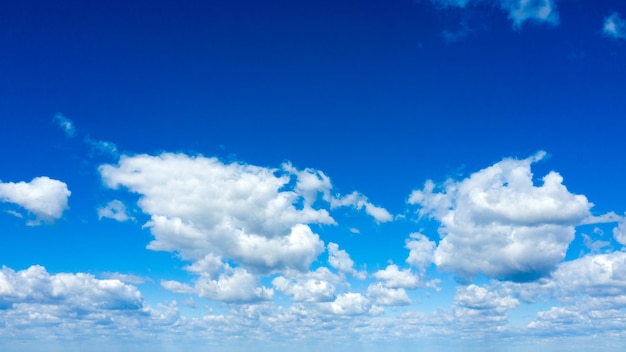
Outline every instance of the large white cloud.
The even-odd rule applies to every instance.
[[[425,187],[412,193],[408,202],[421,206],[420,215],[433,218],[441,223],[439,230],[441,239],[434,253],[434,262],[441,270],[453,272],[467,281],[479,273],[496,278],[524,281],[546,275],[564,256],[569,244],[573,239],[576,225],[591,217],[590,210],[592,206],[584,196],[570,193],[562,183],[563,179],[557,172],[551,172],[542,178],[543,182],[539,187],[533,183],[531,164],[543,158],[546,153],[539,153],[527,159],[505,159],[460,181],[448,180],[440,192],[431,181],[427,181]]]
[[[345,198],[333,195],[330,179],[322,172],[314,169],[299,170],[289,163],[283,164],[281,170],[240,163],[226,164],[215,158],[166,153],[157,156],[144,155],[122,156],[117,165],[102,165],[99,170],[106,185],[111,188],[123,187],[139,195],[138,205],[151,219],[143,226],[148,227],[155,238],[147,247],[154,250],[175,252],[193,264],[187,269],[200,276],[192,285],[166,281],[163,286],[175,291],[189,291],[211,299],[241,302],[268,299],[272,294],[271,290],[257,285],[260,275],[297,271],[304,273],[325,249],[324,243],[309,225],[314,224],[336,225],[328,210],[344,206],[362,208],[378,222],[391,220],[391,216],[385,209],[372,205],[358,191]],[[345,251],[329,245],[329,263],[344,273],[363,278],[365,274],[356,271],[351,260]],[[102,217],[116,217],[120,220],[126,219],[124,209],[116,202],[98,210]],[[250,289],[249,295],[239,294],[240,290],[229,290],[235,286]],[[294,291],[279,283],[278,288],[288,292]]]
[[[141,195],[138,204],[145,213],[151,215],[151,219],[145,226],[150,228],[155,238],[148,247],[155,250],[178,251],[184,259],[199,260],[209,253],[233,259],[238,263],[260,271],[293,268],[305,270],[324,248],[320,238],[305,224],[312,223],[335,224],[334,220],[325,209],[315,209],[305,202],[301,208],[295,207],[299,197],[294,190],[284,190],[290,181],[289,175],[277,175],[278,170],[242,164],[225,164],[214,158],[192,157],[180,154],[163,154],[159,156],[141,155],[121,158],[118,165],[104,165],[99,169],[106,184],[113,188],[123,186]]]
[[[29,223],[29,225],[36,225],[43,221],[52,221],[60,218],[63,214],[64,210],[68,208],[68,199],[71,193],[65,183],[45,176],[35,178],[29,182],[19,182],[15,183],[11,182],[4,183],[0,182],[0,201],[12,203],[16,204],[33,214],[37,218]]]
[[[556,7],[556,0],[497,0],[489,2],[505,11],[515,26],[518,27],[527,21],[532,21],[556,25],[560,21]],[[430,0],[437,4],[445,7],[449,6],[462,7],[482,3],[485,1],[477,0]]]

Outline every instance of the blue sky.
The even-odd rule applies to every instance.
[[[413,349],[479,351],[623,349],[626,314],[626,190],[623,186],[626,100],[626,5],[620,1],[496,0],[278,1],[268,3],[248,1],[132,1],[4,2],[0,14],[0,117],[0,239],[0,348],[4,351],[205,351],[294,350],[408,351]]]

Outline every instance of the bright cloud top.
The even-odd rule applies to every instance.
[[[562,260],[575,232],[574,227],[590,216],[591,205],[584,195],[571,194],[562,183],[563,179],[557,172],[551,172],[543,177],[543,184],[539,186],[534,185],[531,164],[542,159],[546,153],[542,152],[524,160],[506,159],[473,174],[461,181],[449,180],[439,188],[431,181],[427,181],[423,189],[414,191],[410,197],[409,202],[420,206],[419,215],[433,218],[441,223],[439,230],[441,240],[434,254],[434,262],[440,269],[454,273],[467,281],[479,273],[492,277],[517,280],[527,280],[546,275],[556,263]]]
[[[508,16],[516,27],[520,27],[525,21],[531,21],[556,25],[559,21],[559,17],[556,8],[556,0],[497,0],[492,2],[496,6],[507,12]],[[481,3],[483,1],[477,0],[430,0],[437,4],[446,7],[450,6],[463,7]]]
[[[173,282],[165,282],[164,287],[177,292],[194,292],[203,297],[227,301],[247,301],[272,298],[272,289],[257,287],[258,281],[256,274],[291,271],[306,272],[311,264],[325,249],[323,241],[308,225],[313,224],[336,225],[328,210],[343,206],[362,208],[377,221],[389,221],[391,216],[385,209],[371,205],[363,195],[356,192],[346,197],[331,195],[332,186],[329,178],[320,171],[310,169],[298,170],[288,163],[281,169],[273,169],[238,163],[225,164],[215,158],[177,154],[163,154],[158,156],[143,155],[122,157],[117,165],[102,165],[100,171],[105,184],[112,188],[124,187],[140,196],[138,206],[152,218],[145,224],[155,237],[148,247],[153,250],[177,252],[182,258],[193,262],[192,271],[200,276],[193,287]],[[331,244],[329,248],[332,263],[343,272],[359,277],[365,275],[356,271],[348,255]],[[99,211],[100,216],[123,220],[127,218],[122,204],[113,201]],[[229,266],[230,260],[238,267]]]
[[[603,26],[603,30],[604,34],[610,37],[618,39],[626,39],[626,20],[621,17],[619,13],[614,12],[604,20]]]
[[[0,201],[13,203],[23,208],[29,212],[35,215],[36,219],[28,222],[29,225],[37,225],[44,221],[53,221],[60,218],[63,214],[64,210],[68,208],[68,199],[71,193],[65,183],[45,176],[35,178],[29,182],[19,182],[15,183],[11,182],[3,183],[0,182]]]

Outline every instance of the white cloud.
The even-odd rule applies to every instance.
[[[341,284],[343,281],[330,272],[327,268],[321,267],[314,271],[304,274],[298,274],[292,278],[288,278],[281,276],[277,277],[272,281],[272,285],[278,290],[286,294],[293,296],[294,301],[301,302],[324,302],[333,301],[335,297],[336,284]]]
[[[561,263],[552,275],[551,279],[546,286],[551,286],[551,295],[561,303],[561,307],[554,307],[538,313],[536,319],[528,324],[528,328],[534,331],[540,331],[545,334],[564,333],[573,335],[580,334],[607,334],[622,333],[626,327],[626,314],[624,310],[626,306],[626,252],[620,251],[603,254],[590,254],[572,261]]]
[[[284,170],[296,176],[297,180],[295,190],[298,194],[302,196],[306,205],[311,207],[316,200],[317,200],[320,193],[322,194],[322,199],[329,203],[331,197],[330,193],[332,186],[330,178],[320,171],[311,168],[307,168],[301,171],[297,169],[290,163],[286,163],[282,165]]]
[[[617,226],[613,229],[613,233],[612,231],[614,237],[617,242],[623,245],[626,245],[626,218],[622,218],[619,222]]]
[[[68,189],[66,184],[60,181],[44,177],[37,177],[28,183],[24,182],[15,183],[11,182],[4,183],[0,182],[0,201],[14,203],[25,209],[35,215],[36,219],[29,222],[29,225],[36,225],[42,221],[52,221],[60,218],[63,212],[68,206],[68,198],[71,193]]]
[[[431,241],[424,235],[417,233],[410,234],[410,239],[406,240],[405,247],[410,250],[408,258],[406,260],[407,263],[423,272],[432,262],[434,249],[435,251],[436,242]]]
[[[543,158],[545,152],[539,154],[523,160],[505,159],[460,181],[448,180],[441,191],[436,191],[433,181],[427,181],[425,187],[412,193],[408,202],[421,206],[420,215],[430,217],[442,223],[439,229],[441,239],[434,253],[434,262],[442,270],[452,272],[464,280],[469,280],[479,272],[491,277],[524,281],[546,275],[561,260],[574,236],[574,227],[590,216],[591,205],[584,196],[570,193],[562,183],[563,179],[557,172],[551,172],[543,178],[543,185],[534,186],[531,164]]]
[[[130,219],[129,215],[127,213],[125,205],[121,201],[117,200],[112,200],[105,206],[97,209],[98,217],[100,219],[105,218],[109,218],[118,221],[122,222],[126,221]]]
[[[532,21],[556,25],[560,21],[556,7],[556,0],[496,0],[491,3],[505,11],[513,23],[515,27],[520,27],[525,21]],[[445,7],[453,6],[462,8],[467,6],[480,4],[482,0],[430,0],[436,4]]]
[[[570,296],[584,293],[592,296],[609,297],[622,296],[626,295],[626,252],[619,252],[603,254],[587,255],[581,258],[571,261],[561,263],[552,276],[558,286],[561,293]],[[626,305],[626,298],[624,302]]]
[[[110,280],[118,280],[124,283],[135,285],[139,285],[148,282],[153,281],[149,278],[131,274],[127,274],[112,272],[107,272],[102,274],[103,277]]]
[[[385,209],[374,205],[368,201],[367,197],[357,192],[352,193],[342,197],[338,196],[332,198],[330,202],[331,208],[335,208],[345,206],[351,206],[359,210],[364,208],[366,213],[371,216],[379,223],[389,222],[393,220],[393,216]]]
[[[56,124],[64,131],[67,137],[73,137],[75,133],[75,129],[74,125],[72,121],[61,114],[56,114],[53,119]]]
[[[175,281],[162,281],[161,286],[168,290],[177,293],[193,293],[203,298],[231,303],[247,303],[268,300],[273,297],[273,290],[265,287],[259,286],[259,279],[242,268],[231,268],[225,264],[224,270],[216,279],[211,275],[203,274],[194,281],[194,285],[192,286]]]
[[[608,36],[613,38],[620,39],[626,39],[626,20],[621,17],[619,13],[613,12],[610,16],[606,17],[603,24],[603,33]]]
[[[489,326],[501,326],[507,323],[508,317],[508,313],[519,306],[519,301],[515,298],[508,295],[502,295],[486,287],[482,287],[474,285],[457,287],[454,302],[454,306],[452,311],[456,321],[455,324],[467,327],[472,327],[478,331],[489,328]]]
[[[141,155],[121,158],[118,165],[104,165],[99,168],[105,183],[112,188],[122,186],[142,196],[137,205],[152,218],[145,226],[150,229],[155,238],[148,247],[155,250],[176,251],[185,259],[198,260],[210,253],[230,259],[255,271],[264,272],[289,269],[306,270],[311,263],[324,250],[324,244],[306,223],[335,224],[334,220],[325,209],[316,209],[306,203],[300,208],[296,207],[299,197],[295,191],[286,189],[290,181],[289,175],[277,175],[278,170],[242,164],[225,164],[216,159],[199,156],[191,157],[180,154],[163,154],[159,156]]]
[[[383,281],[384,286],[392,289],[401,288],[412,289],[418,287],[420,284],[420,280],[418,276],[412,273],[410,269],[399,270],[398,266],[394,264],[390,264],[383,270],[379,270],[372,275],[377,279]]]
[[[336,297],[335,301],[322,304],[331,313],[339,315],[358,315],[367,313],[372,307],[370,300],[366,297],[359,293],[347,292],[349,293],[344,293]]]
[[[367,296],[376,304],[391,306],[403,306],[411,304],[411,301],[408,296],[406,292],[403,288],[390,288],[385,286],[381,283],[377,283],[369,286],[367,290]]]
[[[98,280],[89,274],[79,273],[75,274],[63,273],[51,275],[41,266],[32,266],[27,269],[17,272],[4,266],[0,271],[0,307],[25,303],[29,303],[64,306],[74,309],[79,309],[91,311],[98,310],[140,309],[143,305],[142,298],[138,290],[133,286],[125,284],[118,280]]]
[[[362,272],[357,271],[354,267],[354,263],[347,252],[339,249],[338,244],[330,242],[327,247],[328,251],[328,261],[331,266],[336,269],[343,273],[353,276],[358,279],[362,280],[366,278],[367,273],[362,271]]]

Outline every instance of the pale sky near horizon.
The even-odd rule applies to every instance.
[[[626,104],[626,2],[614,0],[487,0],[181,1],[8,1],[0,8],[0,117],[0,266],[0,351],[251,351],[411,351],[415,350],[500,351],[606,351],[626,348],[626,188],[623,184]]]

